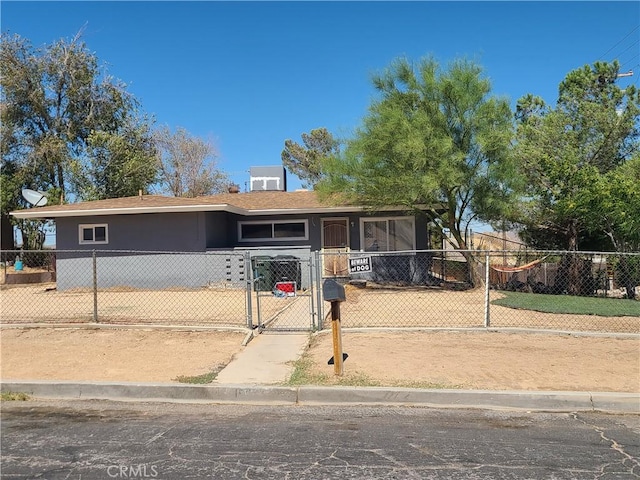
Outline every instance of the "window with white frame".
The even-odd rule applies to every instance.
[[[308,240],[308,224],[307,220],[291,220],[287,221],[267,221],[245,222],[239,222],[239,241],[277,240]]]
[[[375,218],[361,218],[361,248],[366,251],[392,251],[415,250],[415,221],[414,217],[379,217]]]
[[[79,244],[108,244],[108,224],[81,224],[79,227]]]

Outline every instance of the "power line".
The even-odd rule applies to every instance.
[[[634,43],[629,46],[624,50],[615,56],[618,58],[619,58],[625,53],[632,48],[640,43],[640,39]]]
[[[600,59],[604,58],[604,57],[625,40],[637,30],[640,28],[640,25],[638,25],[633,29],[623,38],[614,45],[602,55],[601,54]]]
[[[640,58],[640,52],[639,54],[635,54],[634,56],[628,58],[623,61],[621,59],[620,64],[620,70],[627,68],[626,66],[637,61],[638,58]]]

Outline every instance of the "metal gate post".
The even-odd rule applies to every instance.
[[[251,298],[253,286],[253,269],[252,271],[250,252],[245,250],[244,257],[245,262],[246,282],[246,320],[247,328],[253,329],[252,308],[252,298]]]
[[[485,310],[484,327],[487,328],[490,326],[490,302],[489,304],[490,297],[489,292],[490,294],[490,276],[489,272],[490,266],[490,252],[487,252],[485,258]]]
[[[98,324],[98,299],[97,292],[98,288],[97,283],[97,263],[96,252],[94,249],[92,252],[92,266],[93,288],[93,322]]]
[[[315,306],[315,302],[314,297],[315,293],[314,286],[314,273],[313,273],[315,266],[314,255],[310,253],[308,266],[309,282],[310,308],[311,326],[311,330],[314,331],[317,326],[317,312]]]
[[[322,283],[322,273],[320,252],[316,250],[315,255],[315,279],[316,283],[317,305],[317,327],[319,331],[323,329],[324,325],[323,324],[324,318],[323,307],[321,281]]]

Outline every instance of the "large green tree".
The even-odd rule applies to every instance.
[[[146,192],[151,184],[155,182],[159,175],[159,168],[156,147],[152,139],[152,134],[146,122],[139,123],[133,120],[115,132],[101,131],[92,131],[87,139],[87,149],[88,159],[83,162],[76,161],[72,165],[72,185],[79,198],[83,200],[90,200],[125,197],[138,194],[139,190]]]
[[[475,259],[465,240],[465,231],[472,220],[497,220],[508,206],[517,178],[513,173],[509,156],[512,137],[512,112],[507,100],[492,95],[490,81],[484,76],[480,65],[459,58],[443,69],[434,59],[425,58],[414,64],[406,59],[398,59],[372,80],[378,94],[354,139],[348,142],[344,154],[330,161],[326,179],[319,185],[325,193],[334,192],[353,201],[376,208],[395,205],[417,213],[426,206],[438,228],[450,230],[452,247],[462,251],[470,266],[470,282],[475,285],[480,283]]]
[[[605,175],[622,165],[638,151],[638,115],[640,108],[638,91],[632,85],[623,90],[616,83],[619,64],[598,62],[592,66],[586,66],[569,73],[559,86],[559,98],[554,109],[538,97],[528,95],[519,100],[516,115],[518,121],[516,154],[521,170],[527,181],[527,200],[520,220],[527,226],[529,235],[539,238],[547,237],[557,247],[573,250],[580,250],[580,239],[594,232],[594,224],[605,225],[600,221],[607,212],[597,209],[585,208],[584,196],[591,197],[591,190],[602,183]],[[610,234],[602,228],[600,232]]]
[[[640,151],[634,157],[608,172],[595,178],[593,182],[586,186],[576,205],[577,212],[584,221],[585,227],[590,234],[605,234],[614,248],[618,253],[640,252]],[[614,264],[618,283],[626,289],[626,298],[635,298],[635,287],[640,284],[640,257],[634,256],[622,255],[614,260]]]
[[[139,104],[122,83],[112,78],[99,66],[97,57],[86,48],[79,35],[70,40],[63,40],[35,49],[28,40],[17,35],[3,35],[0,39],[0,70],[2,139],[0,145],[3,179],[12,189],[12,196],[3,199],[2,212],[6,214],[10,210],[24,205],[18,191],[25,187],[48,192],[51,203],[87,198],[97,198],[119,194],[121,184],[131,184],[125,191],[147,187],[155,179],[155,173],[146,167],[154,164],[154,152],[148,148],[148,126],[145,119],[139,113]],[[93,184],[105,182],[90,189],[84,188],[88,177]],[[135,167],[123,169],[118,165],[124,163],[137,163]],[[108,171],[108,175],[99,175],[97,170]],[[121,159],[124,151],[127,159]]]
[[[326,167],[326,163],[329,158],[338,154],[340,148],[340,144],[326,128],[322,127],[310,131],[309,133],[302,133],[302,145],[290,139],[285,140],[285,147],[282,152],[281,156],[283,164],[288,171],[301,179],[305,187],[314,187],[323,177],[323,171]]]
[[[555,107],[551,107],[538,97],[528,95],[519,100],[516,115],[518,123],[515,156],[526,179],[527,191],[520,221],[526,226],[525,234],[541,243],[546,242],[552,247],[578,251],[592,238],[609,239],[614,248],[624,252],[637,242],[637,222],[632,219],[637,213],[638,194],[630,181],[632,170],[624,165],[639,152],[639,126],[640,98],[638,90],[632,85],[622,89],[617,84],[619,65],[615,61],[611,63],[600,62],[580,68],[569,73],[559,86],[559,95]],[[567,255],[562,263],[558,278],[565,283],[560,287],[572,294],[590,294],[591,287],[578,255]]]
[[[160,166],[160,174],[159,179],[161,191],[177,197],[194,197],[224,192],[229,185],[230,181],[226,173],[217,168],[216,160],[217,152],[212,144],[200,138],[193,136],[183,128],[177,128],[174,133],[165,125],[154,132],[154,141],[158,151]]]

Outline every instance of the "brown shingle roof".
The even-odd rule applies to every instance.
[[[331,205],[321,203],[315,191],[296,191],[292,192],[270,191],[254,191],[252,192],[235,194],[231,193],[220,194],[207,197],[201,197],[203,200],[224,203],[248,210],[281,209],[317,209],[331,207]]]
[[[136,196],[60,205],[52,205],[10,212],[16,217],[29,218],[53,218],[67,216],[93,216],[123,214],[198,211],[229,211],[245,215],[276,213],[282,214],[303,212],[358,211],[363,208],[355,206],[337,206],[327,203],[321,203],[315,191],[296,191],[292,192],[272,191],[255,191],[246,193],[229,193],[193,198],[170,197],[155,195]]]

